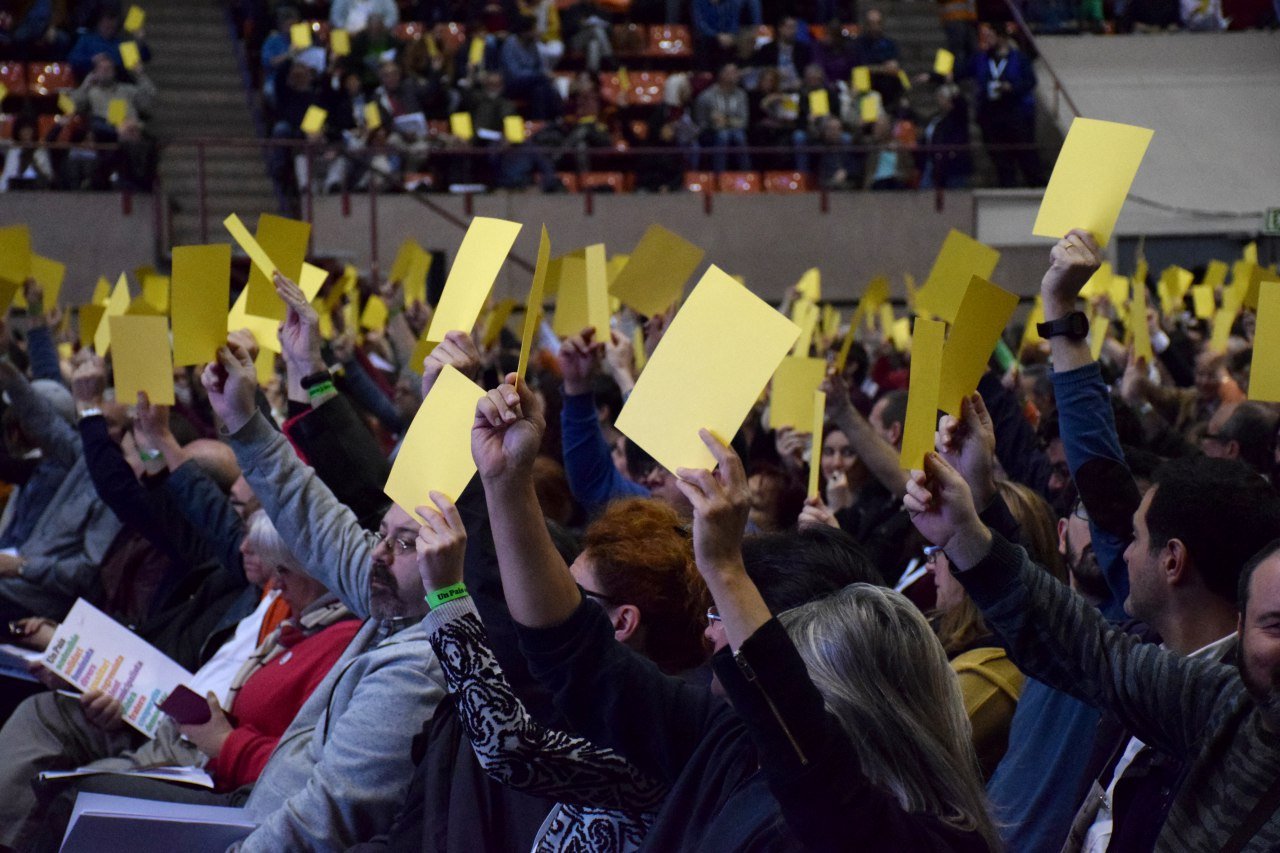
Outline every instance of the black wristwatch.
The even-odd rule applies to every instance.
[[[322,370],[307,375],[300,380],[300,384],[303,389],[309,391],[311,388],[324,382],[331,381],[332,376],[328,370]]]
[[[1081,341],[1086,338],[1090,329],[1089,320],[1082,311],[1074,311],[1054,321],[1038,323],[1037,330],[1040,336],[1047,339],[1057,336],[1063,336],[1071,340]]]

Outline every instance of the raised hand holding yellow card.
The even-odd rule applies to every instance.
[[[455,502],[475,475],[476,467],[471,451],[471,429],[475,419],[476,405],[485,392],[451,365],[446,365],[420,407],[405,435],[384,489],[387,496],[412,517],[417,517],[416,509],[420,506],[434,506],[429,494],[436,490]]]
[[[74,115],[77,111],[74,100],[65,92],[59,92],[57,100],[57,105],[60,112],[66,116]]]
[[[967,287],[974,276],[989,281],[1000,257],[1000,252],[953,228],[946,237],[924,284],[916,294],[916,302],[920,312],[927,312],[949,323],[954,322]]]
[[[803,298],[816,303],[822,299],[821,286],[821,274],[819,268],[811,268],[804,273],[796,286],[797,293]]]
[[[365,329],[379,331],[385,329],[388,317],[388,308],[385,302],[378,295],[371,295],[366,302],[360,318],[360,326]]]
[[[627,262],[617,274],[610,287],[610,293],[641,315],[652,316],[662,313],[681,297],[686,284],[705,256],[704,250],[689,241],[660,225],[652,224],[646,231],[631,253]]]
[[[251,236],[235,214],[230,214],[223,224],[253,263],[245,290],[247,294],[245,309],[248,314],[276,321],[285,319],[286,309],[284,303],[276,293],[272,279],[277,269],[286,277],[296,282],[300,280],[301,271],[310,237],[310,224],[269,214],[261,214],[258,221],[256,238]]]
[[[1101,246],[1107,246],[1124,202],[1153,135],[1151,130],[1134,126],[1077,117],[1073,121],[1046,189],[1033,230],[1034,235],[1059,239],[1075,227],[1089,231]]]
[[[955,61],[955,55],[947,49],[939,48],[936,53],[933,69],[935,74],[944,77],[948,77],[952,75],[954,71]]]
[[[448,331],[457,330],[470,334],[488,297],[497,276],[521,229],[520,223],[485,217],[474,217],[462,241],[429,327],[427,336],[430,341],[440,342]]]
[[[1133,336],[1133,340],[1135,355],[1144,359],[1149,366],[1155,360],[1148,323],[1147,312],[1147,295],[1145,283],[1135,279],[1133,283],[1133,295],[1130,305],[1130,313],[1129,328]]]
[[[911,343],[912,357],[908,392],[907,411],[901,447],[900,467],[904,469],[922,469],[925,455],[934,449],[945,327],[941,321],[920,317],[915,320]]]
[[[607,270],[604,244],[596,244],[585,248],[581,259],[571,255],[564,258],[561,269],[563,274],[557,298],[553,329],[558,336],[565,337],[579,334],[586,328],[595,329],[596,341],[605,340],[610,333]]]
[[[830,99],[827,90],[821,88],[810,91],[808,95],[808,102],[809,114],[811,118],[826,116],[830,114]]]
[[[975,391],[1004,329],[1017,307],[1018,297],[977,276],[973,276],[965,291],[954,323],[945,344],[939,391],[939,408],[951,415],[959,417],[961,400]]]
[[[710,470],[717,463],[698,435],[704,427],[725,442],[730,442],[799,333],[799,328],[714,265],[703,276],[677,314],[641,374],[616,423],[618,429],[672,473],[682,467]]]
[[[129,8],[124,20],[123,27],[126,32],[134,33],[143,28],[145,21],[145,11],[136,5],[129,6]]]
[[[514,115],[504,117],[503,124],[504,139],[511,144],[521,144],[526,141],[525,128],[525,123],[522,117]]]
[[[296,50],[304,50],[312,46],[312,29],[310,24],[306,22],[299,22],[290,26],[290,35],[291,47]]]
[[[299,128],[306,134],[311,135],[320,133],[323,129],[328,116],[327,111],[317,106],[313,105],[307,109]]]
[[[776,430],[786,427],[803,431],[808,430],[812,423],[813,392],[818,391],[826,372],[826,363],[824,359],[793,355],[784,358],[773,375],[770,385],[769,410],[769,427]]]
[[[801,300],[793,306],[792,320],[800,329],[800,334],[792,350],[792,354],[798,356],[807,356],[812,349],[814,333],[820,320],[820,309],[817,304],[806,300]]]
[[[477,66],[481,65],[484,59],[485,45],[484,39],[478,36],[474,36],[470,41],[468,53],[468,66]]]
[[[124,99],[118,98],[112,98],[108,104],[108,113],[107,117],[108,123],[114,127],[119,128],[123,125],[127,118],[128,112],[128,104]]]
[[[466,112],[457,112],[450,115],[449,119],[450,123],[450,133],[462,140],[467,141],[471,140],[474,135],[473,123],[471,114]]]
[[[1206,320],[1212,320],[1215,308],[1215,299],[1213,289],[1207,285],[1201,284],[1190,288],[1193,304],[1193,311],[1197,319]]]
[[[153,404],[171,405],[175,402],[172,361],[170,347],[168,319],[163,316],[108,316],[112,344],[112,368],[117,401],[130,406],[135,402],[139,391],[145,391]]]
[[[541,316],[545,284],[550,257],[550,244],[546,226],[542,225],[538,253],[532,283],[526,302],[522,328],[521,345],[517,373],[523,379],[525,375],[532,348],[532,344]]]
[[[350,35],[348,31],[344,29],[334,29],[330,31],[329,40],[329,47],[333,56],[340,57],[349,55],[351,51]]]
[[[171,298],[174,350],[174,363],[178,366],[201,365],[213,359],[219,346],[225,342],[228,329],[224,318],[229,301],[231,250],[228,244],[177,246],[173,251]]]
[[[865,124],[872,124],[878,121],[882,112],[882,100],[880,94],[874,91],[870,91],[861,96],[859,104],[861,121]]]
[[[866,66],[857,66],[853,68],[851,77],[853,89],[857,93],[865,93],[871,91],[871,77],[869,68]]]
[[[140,51],[136,42],[130,41],[120,43],[119,48],[123,66],[128,70],[132,70],[141,65],[141,58]]]

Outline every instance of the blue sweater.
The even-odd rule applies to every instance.
[[[1100,712],[1078,700],[1028,678],[1011,725],[1008,751],[986,786],[1009,849],[1021,853],[1057,853],[1065,840],[1087,781],[1084,777]],[[1074,370],[1052,375],[1064,447],[1073,477],[1086,462],[1103,459],[1125,464],[1114,424],[1108,391],[1096,362]],[[1123,618],[1123,604],[1128,594],[1128,579],[1123,554],[1127,542],[1091,523],[1092,547],[1112,595],[1101,606],[1102,613],[1115,621]]]
[[[618,472],[612,461],[610,450],[600,427],[593,393],[578,395],[564,395],[561,412],[563,461],[570,489],[575,499],[581,504],[588,514],[592,514],[614,499],[630,497],[649,497],[651,492],[647,488],[628,479]]]

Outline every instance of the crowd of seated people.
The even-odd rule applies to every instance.
[[[112,359],[95,355],[32,279],[4,327],[0,613],[15,643],[43,650],[74,601],[86,598],[191,672],[210,709],[206,723],[165,721],[149,739],[123,723],[119,701],[97,690],[71,694],[49,668],[34,666],[42,685],[6,689],[0,713],[0,846],[56,851],[80,792],[240,807],[257,826],[236,849],[839,850],[950,850],[1274,849],[1279,842],[1275,619],[1280,600],[1277,405],[1247,400],[1255,326],[1248,308],[1217,342],[1187,301],[1150,299],[1151,364],[1121,345],[1118,327],[1134,316],[1103,299],[1088,307],[1115,329],[1098,351],[1073,334],[1004,334],[1016,357],[1007,369],[994,358],[972,394],[940,422],[921,470],[900,468],[914,361],[887,328],[828,328],[815,335],[816,355],[829,360],[822,438],[771,425],[774,400],[760,399],[727,445],[704,430],[714,469],[668,471],[616,428],[619,410],[672,321],[617,313],[641,334],[598,340],[592,330],[534,347],[527,381],[514,373],[522,342],[507,328],[492,338],[453,330],[418,364],[411,357],[432,313],[397,282],[338,289],[335,275],[314,301],[281,274],[273,285],[288,309],[264,377],[252,333],[233,331],[209,365],[176,370],[174,406],[115,394]],[[382,493],[396,448],[443,373],[456,371],[483,385],[468,449],[479,473],[455,501],[437,492],[412,515]],[[1054,246],[1039,291],[1048,322],[1071,315],[1102,254],[1090,234],[1074,230]],[[160,766],[204,769],[212,788],[107,772],[41,781],[44,770],[115,771]],[[386,327],[363,334],[345,323],[375,293],[388,306]],[[809,465],[816,466],[818,493],[806,496]],[[842,369],[832,358],[850,336]]]
[[[53,3],[49,0],[21,0],[0,11],[0,143],[4,158],[0,175],[0,191],[23,189],[121,189],[149,192],[156,170],[157,144],[146,128],[155,101],[156,89],[145,70],[150,54],[144,26],[131,32],[124,29],[130,4],[114,0],[84,0]],[[130,42],[138,57],[137,65],[126,69],[120,45]]]

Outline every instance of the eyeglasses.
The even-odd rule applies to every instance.
[[[722,618],[718,612],[718,608],[713,605],[706,610],[706,618],[709,624],[720,622],[722,622]]]
[[[608,595],[585,588],[581,588],[582,593],[586,596],[606,604],[612,605],[617,603],[615,599]]]
[[[1082,501],[1077,500],[1073,506],[1071,514],[1074,517],[1080,520],[1088,522],[1090,519],[1086,508]]]
[[[416,544],[413,539],[407,540],[400,537],[394,537],[389,534],[369,533],[370,543],[375,551],[384,544],[397,556],[402,556],[416,549]]]
[[[1220,433],[1210,433],[1206,432],[1200,436],[1200,441],[1212,441],[1220,443],[1226,443],[1227,439]]]

